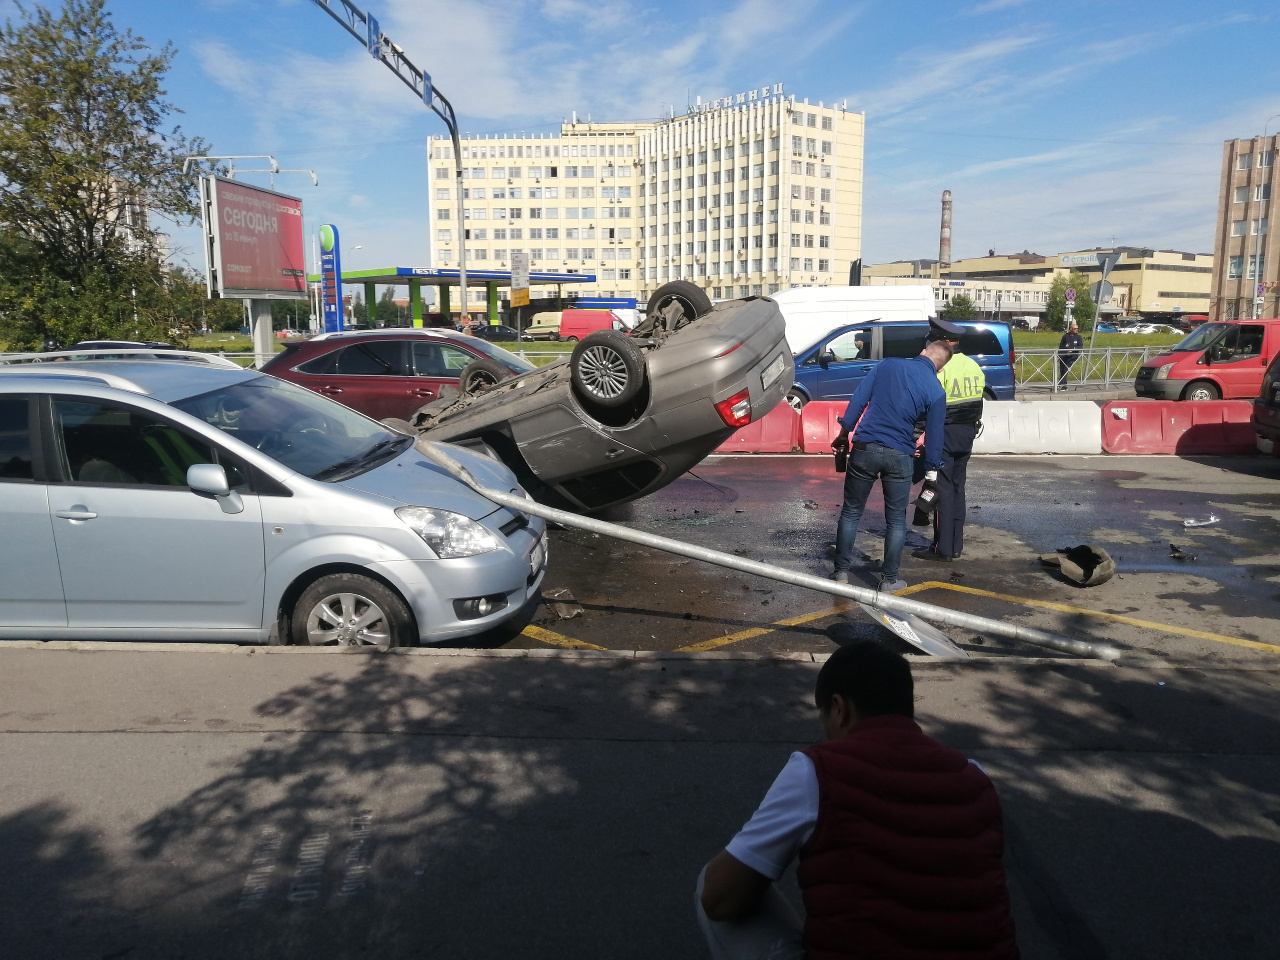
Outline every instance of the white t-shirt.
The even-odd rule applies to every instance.
[[[774,881],[778,880],[812,834],[819,815],[819,785],[812,760],[803,752],[794,752],[767,792],[759,807],[748,822],[728,844],[726,850],[740,862]],[[974,759],[967,762],[983,769]]]

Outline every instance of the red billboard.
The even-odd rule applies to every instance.
[[[270,299],[305,299],[306,293],[302,200],[221,177],[204,177],[202,181],[202,213],[205,227],[209,272],[208,281],[210,293],[229,298]]]

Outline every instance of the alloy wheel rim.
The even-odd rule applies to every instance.
[[[386,616],[379,606],[367,598],[353,593],[338,593],[326,597],[317,602],[308,614],[306,628],[308,644],[313,645],[390,646],[390,631]]]
[[[595,396],[605,399],[612,399],[620,396],[627,384],[628,378],[626,366],[621,355],[608,347],[595,345],[584,351],[579,361],[579,375],[585,387]]]

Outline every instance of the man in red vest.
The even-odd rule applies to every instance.
[[[854,960],[1016,960],[1018,953],[1005,879],[1001,811],[993,784],[977,764],[925,735],[914,721],[913,683],[906,659],[870,640],[836,650],[818,674],[814,695],[827,741],[793,754],[749,822],[703,870],[695,897],[699,920],[715,960]],[[798,877],[807,916],[802,922],[774,885],[794,857],[799,856]]]

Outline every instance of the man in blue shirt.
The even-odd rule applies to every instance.
[[[929,339],[920,355],[912,358],[888,358],[881,360],[861,382],[840,421],[842,429],[832,446],[843,446],[852,430],[842,507],[838,527],[834,581],[848,583],[855,539],[867,499],[877,477],[881,481],[886,522],[885,545],[878,589],[894,592],[908,585],[897,577],[906,535],[906,509],[913,479],[913,458],[916,452],[915,425],[923,418],[925,422],[923,469],[934,477],[942,465],[946,395],[936,376],[957,348],[962,328],[943,320],[931,318]]]

